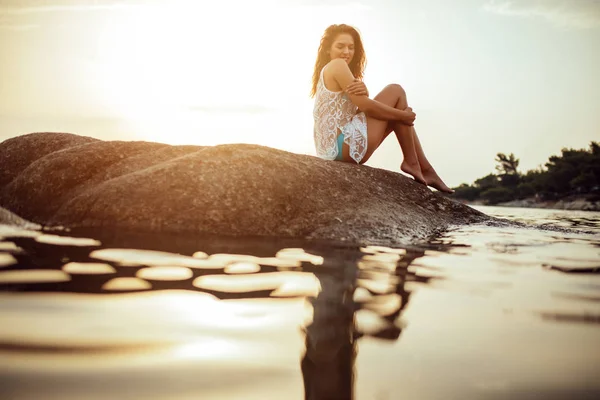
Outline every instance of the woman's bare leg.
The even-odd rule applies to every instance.
[[[401,165],[401,169],[408,174],[415,176],[415,179],[421,181],[412,173],[418,166],[424,183],[440,191],[453,194],[453,190],[446,185],[439,176],[425,155],[414,126],[408,126],[397,121],[390,121],[394,131],[401,146],[405,157]],[[406,94],[401,86],[393,84],[387,86],[382,92],[375,97],[375,100],[383,102],[398,109],[403,110],[408,107]],[[395,104],[386,103],[384,102],[389,101],[390,96],[398,98]],[[416,156],[417,164],[411,154],[413,151]]]
[[[454,191],[446,185],[443,181],[439,176],[425,155],[419,139],[414,128],[415,127],[411,127],[415,148],[418,158],[422,173],[428,186],[430,186],[442,192],[449,193],[453,193]]]
[[[389,134],[394,131],[402,150],[404,158],[401,166],[401,170],[414,177],[415,180],[421,183],[426,184],[425,178],[422,174],[420,167],[413,134],[410,129],[410,126],[392,121],[387,121],[376,119],[371,117],[367,117],[368,144],[367,151],[361,163],[365,163]],[[402,102],[406,103],[406,99],[402,89],[399,85],[387,85],[374,99],[378,101],[390,106],[398,108],[397,105]],[[402,109],[407,108],[405,105]]]
[[[412,127],[401,123],[394,123],[394,131],[396,134],[397,139],[401,147],[404,157],[400,167],[402,171],[413,176],[415,180],[424,184],[428,184],[424,176],[416,148],[416,137],[413,133]]]
[[[391,132],[394,131],[403,153],[404,157],[403,161],[401,165],[401,170],[415,178],[418,182],[429,185],[440,191],[450,193],[454,192],[441,179],[425,155],[419,139],[413,126],[409,126],[396,121],[385,121],[377,119],[371,117],[367,117],[368,144],[367,151],[360,164],[365,163]],[[392,84],[385,87],[374,99],[385,104],[404,111],[408,105],[405,92],[401,86],[396,84]],[[349,155],[348,145],[344,144],[343,149],[343,157],[345,161],[353,161]]]

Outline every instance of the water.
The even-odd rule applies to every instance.
[[[599,398],[600,388],[600,213],[549,210],[479,207],[485,213],[516,221],[522,225],[477,225],[457,228],[425,245],[396,249],[377,247],[357,248],[338,243],[256,238],[241,239],[140,234],[131,232],[77,231],[41,234],[0,227],[0,352],[0,399],[199,399],[331,399],[475,399],[534,398],[546,399]]]

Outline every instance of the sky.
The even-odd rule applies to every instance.
[[[370,0],[348,1],[326,0],[215,0],[0,0],[0,141],[30,132],[49,131],[69,132],[106,140],[140,140],[179,144],[215,145],[225,143],[253,143],[315,156],[310,82],[320,37],[328,24],[348,23],[360,29],[368,59],[364,79],[372,97],[391,82],[404,86],[410,105],[417,114],[415,126],[430,161],[450,186],[472,181],[494,171],[496,152],[513,153],[519,158],[522,172],[536,168],[563,148],[586,148],[592,140],[600,141],[600,0]],[[400,148],[392,134],[366,165],[397,171],[402,160]]]

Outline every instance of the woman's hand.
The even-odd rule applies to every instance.
[[[346,93],[350,95],[361,96],[369,96],[369,93],[367,88],[364,82],[360,81],[359,79],[355,78],[353,82],[348,85],[345,90]]]
[[[404,110],[406,114],[405,118],[403,118],[401,122],[407,125],[412,126],[414,125],[414,122],[416,118],[416,113],[414,113],[411,107],[408,107],[404,109]]]

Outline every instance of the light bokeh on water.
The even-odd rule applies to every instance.
[[[341,243],[296,241],[273,238],[203,238],[96,231],[55,233],[62,239],[38,240],[35,233],[1,227],[0,258],[0,340],[0,398],[65,399],[199,399],[302,399],[355,398],[359,399],[598,398],[600,390],[600,213],[552,210],[477,207],[484,213],[522,223],[465,226],[454,229],[426,244],[393,249],[379,246],[351,247]]]

